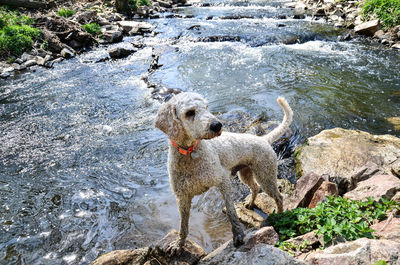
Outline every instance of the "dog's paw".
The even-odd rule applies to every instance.
[[[245,208],[250,209],[248,210],[253,210],[255,206],[254,202],[251,203],[247,201],[247,202],[244,203]]]
[[[244,237],[245,237],[243,232],[241,230],[241,232],[234,235],[233,239],[233,243],[235,247],[238,247],[244,244]]]
[[[182,254],[183,250],[184,241],[183,241],[179,239],[171,243],[167,249],[167,253],[172,257],[173,256],[180,256]]]

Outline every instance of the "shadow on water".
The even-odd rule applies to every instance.
[[[149,82],[161,88],[200,92],[209,100],[211,108],[218,116],[240,110],[252,118],[267,113],[269,119],[281,121],[282,112],[275,100],[280,95],[286,97],[294,111],[294,135],[286,146],[281,147],[284,160],[293,148],[304,139],[327,128],[340,127],[365,130],[372,133],[400,135],[386,119],[399,116],[400,90],[400,53],[356,40],[345,42],[338,41],[338,36],[347,33],[320,22],[291,19],[293,11],[280,7],[282,2],[266,1],[236,1],[220,0],[175,11],[192,18],[163,18],[150,21],[157,27],[158,35],[143,39],[147,47],[123,60],[92,63],[107,53],[106,48],[100,47],[88,53],[56,65],[54,69],[40,69],[0,82],[0,264],[86,264],[104,252],[116,249],[142,247],[155,242],[173,228],[178,228],[178,214],[174,196],[170,189],[166,166],[167,138],[153,126],[153,118],[160,104],[148,88]],[[228,221],[221,211],[223,204],[217,191],[212,189],[205,194],[196,198],[193,203],[190,232],[192,237],[210,251],[231,237]],[[159,55],[159,68],[144,82],[142,77],[146,75],[154,54]]]

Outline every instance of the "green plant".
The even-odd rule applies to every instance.
[[[96,23],[92,23],[83,25],[82,24],[82,28],[87,32],[94,36],[98,35],[101,31],[101,26]]]
[[[387,265],[386,261],[382,260],[380,260],[378,261],[373,265]]]
[[[72,16],[76,13],[76,11],[71,9],[65,8],[61,8],[58,12],[57,10],[57,15],[67,18],[71,17]]]
[[[31,25],[34,21],[33,19],[28,16],[24,15],[20,15],[18,11],[12,11],[7,9],[3,7],[0,7],[0,29],[6,26],[18,24],[19,25]]]
[[[384,29],[387,29],[396,25],[400,25],[400,0],[366,0],[362,8],[362,12],[361,13],[364,20],[370,20],[374,15],[380,20],[382,24]]]
[[[377,203],[373,198],[368,198],[365,202],[355,201],[339,197],[328,197],[326,201],[318,204],[315,208],[310,209],[306,208],[299,208],[281,213],[269,215],[268,221],[280,235],[280,241],[277,245],[281,245],[283,241],[313,231],[322,235],[326,245],[335,239],[343,237],[347,240],[353,240],[363,237],[373,238],[372,234],[373,230],[369,227],[375,219],[381,220],[386,217],[386,211],[396,208],[400,210],[400,204],[393,201],[382,199]]]
[[[150,4],[149,0],[129,0],[129,4],[132,9],[136,9],[141,6],[150,6]]]

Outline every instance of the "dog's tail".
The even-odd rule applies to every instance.
[[[292,110],[286,100],[282,97],[277,97],[277,101],[284,111],[284,117],[282,123],[276,128],[268,134],[264,136],[270,144],[279,139],[286,131],[289,127],[292,121],[293,114]]]

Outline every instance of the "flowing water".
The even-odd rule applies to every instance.
[[[143,38],[146,47],[126,59],[93,63],[107,54],[107,47],[100,47],[75,58],[58,64],[52,69],[37,69],[0,82],[0,264],[86,264],[102,253],[116,249],[142,247],[157,241],[173,228],[178,228],[179,218],[174,196],[170,188],[166,169],[167,149],[167,138],[153,126],[153,118],[160,104],[142,79],[148,72],[154,54],[159,55],[159,64],[163,65],[149,76],[149,82],[161,87],[200,92],[209,100],[212,111],[219,114],[235,111],[242,111],[254,117],[264,114],[274,120],[282,120],[282,111],[275,101],[278,94],[286,97],[294,111],[294,126],[303,137],[311,136],[326,128],[339,127],[365,130],[372,133],[400,135],[386,119],[399,116],[400,90],[400,52],[371,44],[360,39],[344,42],[339,40],[346,32],[319,21],[293,19],[293,10],[282,7],[284,1],[266,1],[216,0],[176,9],[177,17],[150,20],[156,27],[157,35]],[[194,201],[190,223],[190,236],[209,251],[231,237],[228,220],[221,212],[222,204],[218,194],[212,190]],[[126,38],[121,45],[127,45],[133,38]]]

